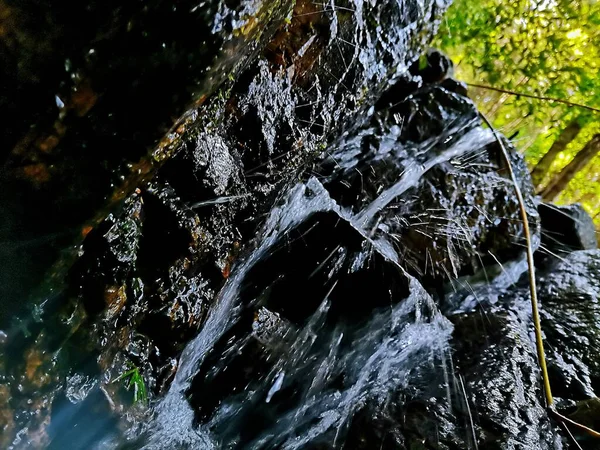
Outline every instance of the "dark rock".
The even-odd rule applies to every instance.
[[[392,115],[385,110],[375,115],[371,124],[351,135],[317,166],[324,187],[310,177],[306,186],[300,185],[283,202],[278,214],[293,217],[297,225],[291,228],[272,222],[249,260],[237,268],[236,277],[228,281],[216,302],[230,305],[231,316],[219,307],[221,325],[211,321],[187,347],[186,353],[203,355],[197,360],[182,358],[181,372],[190,374],[189,382],[175,379],[157,422],[169,424],[168,428],[148,427],[150,449],[168,445],[195,446],[197,437],[173,442],[169,436],[175,426],[178,436],[186,436],[186,429],[199,423],[199,436],[210,439],[202,430],[210,429],[218,439],[233,446],[311,448],[369,448],[384,441],[389,448],[410,448],[423,443],[440,448],[463,448],[475,439],[494,445],[518,441],[522,433],[533,448],[551,448],[561,437],[548,435],[549,419],[538,399],[535,354],[529,339],[526,313],[508,327],[499,319],[496,335],[499,340],[482,363],[476,354],[486,343],[473,344],[470,325],[458,333],[455,348],[460,349],[461,367],[470,373],[465,382],[504,384],[505,389],[524,383],[531,389],[518,388],[509,399],[491,399],[481,407],[487,421],[474,436],[464,422],[469,416],[462,389],[458,391],[447,351],[451,328],[439,314],[423,286],[441,295],[426,266],[444,282],[456,279],[451,268],[470,273],[485,269],[484,261],[500,262],[522,257],[522,227],[513,187],[507,178],[494,138],[480,127],[471,102],[437,86],[414,92]],[[412,217],[434,202],[430,216],[448,214],[447,221],[464,215],[462,208],[472,208],[478,219],[457,228],[474,235],[469,244],[457,245],[462,235],[434,223],[430,235],[448,240],[439,253],[432,242],[408,234],[415,228]],[[262,305],[291,322],[297,331],[287,334],[281,351],[270,350],[251,338],[253,313]],[[534,233],[538,226],[532,191],[522,160],[513,159],[522,184]],[[170,411],[192,405],[195,422],[172,422]],[[502,365],[518,345],[523,374]],[[320,370],[326,374],[316,389],[305,381],[320,377]],[[430,251],[423,267],[410,263]],[[444,130],[444,120],[454,120],[457,129]],[[485,364],[497,356],[499,363],[488,370]],[[479,191],[481,202],[464,198]],[[500,338],[512,329],[519,337]],[[407,121],[403,132],[394,121]],[[190,402],[178,400],[182,390]],[[304,203],[319,205],[316,213]],[[404,354],[405,339],[413,342]],[[405,236],[396,231],[405,225]],[[407,247],[416,255],[407,257]],[[520,420],[523,409],[528,418]],[[421,349],[429,348],[426,358]]]
[[[373,236],[390,236],[406,268],[431,288],[450,279],[476,273],[483,266],[495,265],[519,256],[523,252],[515,245],[525,241],[511,179],[499,176],[499,171],[506,176],[500,147],[492,136],[481,130],[476,109],[470,100],[439,86],[428,86],[415,92],[405,100],[395,102],[394,107],[376,114],[372,121],[372,127],[364,131],[324,162],[331,172],[327,187],[338,202],[357,211],[367,211]],[[512,165],[517,172],[525,198],[532,233],[535,239],[539,231],[537,214],[525,162],[512,151]],[[509,149],[514,148],[506,142]]]
[[[538,294],[543,307],[541,315],[551,359],[550,370],[558,377],[553,380],[557,396],[577,401],[588,399],[597,396],[600,392],[600,350],[597,337],[600,332],[600,325],[597,319],[600,306],[600,252],[596,250],[572,252],[556,262],[552,267],[541,274]]]
[[[223,402],[245,402],[248,385],[257,381],[267,379],[277,360],[287,349],[286,340],[295,331],[293,326],[278,314],[270,311],[263,306],[253,313],[253,318],[249,316],[227,334],[217,346],[217,351],[213,352],[214,358],[208,358],[190,386],[188,395],[190,403],[197,412],[197,420],[204,423],[208,421]],[[268,391],[266,400],[270,401],[275,392]],[[244,433],[243,428],[236,432]],[[252,411],[255,416],[258,411]]]
[[[561,256],[567,253],[577,250],[588,250],[598,248],[596,229],[593,220],[580,204],[576,204],[565,206],[561,206],[544,203],[539,203],[538,210],[540,215],[542,230],[542,245],[544,250],[551,254],[553,253]]]
[[[150,178],[161,163],[181,147],[184,131],[195,119],[199,107],[229,77],[233,78],[266,43],[291,10],[292,1],[213,0],[206,2],[185,1],[176,5],[161,0],[125,6],[113,1],[59,6],[50,1],[9,1],[2,6],[3,33],[0,39],[0,59],[3,69],[0,78],[0,108],[6,117],[0,135],[0,208],[7,225],[0,228],[0,241],[21,242],[39,257],[23,258],[23,252],[3,246],[0,250],[0,265],[18,268],[13,275],[0,274],[0,295],[4,300],[1,308],[18,306],[30,286],[39,284],[65,247],[80,242],[86,229],[98,223],[138,186]]]
[[[382,406],[378,404],[369,404],[356,415],[344,448],[369,448],[373,441],[386,448],[413,448],[460,449],[473,447],[473,437],[477,438],[478,448],[491,449],[509,448],[546,449],[566,448],[570,443],[556,431],[556,424],[550,421],[543,400],[536,352],[533,342],[533,329],[527,283],[525,279],[520,284],[502,291],[497,299],[481,296],[476,310],[451,317],[454,327],[452,335],[452,366],[422,375],[434,389],[428,391],[416,390],[400,391]],[[598,361],[596,311],[598,305],[599,255],[597,250],[573,252],[538,276],[538,290],[551,382],[558,405],[569,406],[562,412],[588,426],[598,428],[599,422],[597,413]],[[573,428],[577,440],[584,449],[596,449],[598,441]],[[411,380],[418,385],[419,376]]]
[[[428,372],[429,350],[422,353],[419,347],[404,354],[401,350],[410,339],[430,339],[441,346],[449,334],[449,323],[436,313],[431,299],[418,283],[408,275],[348,222],[333,211],[310,215],[296,228],[281,234],[268,252],[270,256],[258,262],[245,273],[240,306],[243,310],[237,323],[217,342],[193,379],[187,392],[192,406],[200,413],[196,417],[216,434],[225,446],[271,448],[286,445],[297,448],[335,441],[335,427],[340,428],[340,444],[345,441],[346,429],[355,427],[349,422],[364,400],[380,401],[396,388],[396,383],[414,383],[425,388],[418,377]],[[268,317],[269,340],[265,341],[257,332],[263,316]],[[397,328],[384,326],[392,317],[403,325]],[[284,260],[288,266],[284,274],[278,269]],[[411,360],[410,368],[403,363]],[[211,401],[217,394],[219,401]]]
[[[523,279],[518,285],[500,292],[497,299],[483,296],[479,297],[479,306],[475,311],[457,315],[452,319],[455,326],[453,337],[453,360],[455,373],[463,379],[471,411],[461,406],[462,423],[457,417],[455,425],[468,424],[466,415],[471,413],[475,433],[479,442],[479,448],[534,448],[562,448],[560,441],[568,442],[552,431],[542,399],[541,385],[536,353],[533,343],[533,330],[527,280]],[[572,407],[566,410],[591,427],[597,427],[599,423],[593,409],[586,412],[586,403],[596,398],[599,387],[597,336],[599,332],[596,319],[600,285],[600,258],[597,250],[572,252],[550,267],[546,267],[538,276],[538,294],[551,384],[559,405],[580,404],[581,408]],[[573,430],[583,448],[596,448],[597,442],[580,432]]]
[[[561,448],[561,438],[554,433],[542,399],[540,376],[535,349],[531,341],[532,325],[528,300],[522,297],[524,293],[508,293],[501,299],[502,305],[492,309],[483,308],[455,319],[455,331],[453,338],[455,373],[464,379],[464,393],[457,390],[463,386],[455,383],[456,396],[465,395],[461,411],[462,420],[458,420],[456,425],[464,424],[463,432],[468,436],[470,425],[469,420],[473,420],[474,432],[480,448],[511,448],[554,449]],[[467,417],[469,412],[464,404],[464,400],[469,402],[471,418]]]
[[[421,78],[425,84],[437,83],[452,77],[454,73],[454,65],[450,58],[440,51],[436,49],[430,49],[423,55],[412,72],[421,77]]]
[[[96,18],[99,26],[89,26],[84,39],[72,39],[74,32],[66,22],[49,41],[53,50],[63,41],[72,43],[63,50],[69,57],[67,72],[54,68],[38,86],[53,102],[20,151],[8,155],[2,182],[7,201],[2,204],[13,226],[7,231],[22,230],[24,239],[36,238],[56,230],[67,231],[65,239],[40,252],[46,259],[35,262],[38,276],[55,261],[58,249],[87,235],[78,261],[69,272],[67,291],[50,302],[40,302],[40,324],[26,330],[31,337],[20,342],[16,354],[56,354],[55,365],[48,368],[47,380],[64,379],[79,370],[98,378],[117,408],[128,406],[110,382],[134,364],[144,376],[151,396],[160,394],[172,378],[182,346],[204,326],[215,298],[240,252],[248,252],[260,226],[278,196],[294,183],[328,145],[368,122],[372,105],[394,81],[404,74],[430,38],[443,5],[438,2],[370,3],[325,8],[307,1],[297,1],[287,23],[283,20],[290,10],[290,3],[218,2],[174,6],[160,2],[114,11],[113,5],[92,5],[81,15]],[[12,391],[15,408],[26,410],[32,390],[20,395],[15,385]],[[60,24],[64,8],[43,8],[35,13],[47,14],[50,22]],[[53,269],[54,280],[62,280],[70,261],[66,258]],[[5,369],[16,378],[25,367],[21,361]],[[14,17],[26,17],[28,3],[13,7]],[[280,304],[276,313],[286,310],[298,321],[307,310],[292,311]],[[78,349],[69,353],[58,350],[76,341]],[[49,67],[43,58],[31,72]],[[33,25],[22,28],[28,37],[35,34]],[[52,327],[52,340],[40,331]],[[17,425],[35,428],[34,420]],[[2,101],[13,102],[9,89]],[[20,205],[30,205],[23,217]],[[83,222],[95,215],[90,224],[82,228]],[[29,112],[37,109],[23,102]],[[42,141],[49,154],[39,149]]]

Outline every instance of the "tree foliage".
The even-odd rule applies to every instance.
[[[553,97],[600,108],[600,0],[516,0],[509,2],[498,0],[456,0],[448,11],[435,45],[445,51],[455,62],[455,76],[462,80],[537,96]],[[514,141],[533,169],[571,123],[577,122],[582,129],[556,155],[543,177],[537,174],[540,192],[563,169],[574,159],[576,154],[600,131],[600,114],[573,106],[471,87],[470,94],[480,108],[500,130],[509,136],[517,133]],[[586,167],[576,173],[557,199],[561,203],[581,202],[593,216],[600,216],[600,156],[596,155]]]

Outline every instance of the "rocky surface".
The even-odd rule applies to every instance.
[[[544,203],[540,203],[538,209],[545,231],[542,236],[542,245],[544,249],[556,255],[567,254],[576,250],[588,250],[598,248],[597,235],[593,220],[580,204],[561,206]]]
[[[237,1],[181,2],[176,5],[159,0],[125,5],[112,1],[58,6],[53,1],[6,0],[1,3],[0,61],[2,66],[0,89],[0,107],[6,119],[0,132],[0,211],[6,223],[0,229],[0,241],[11,241],[11,247],[0,252],[0,265],[12,268],[0,277],[0,295],[7,310],[30,292],[25,286],[38,285],[47,275],[48,269],[66,247],[75,244],[139,185],[151,178],[160,163],[180,149],[185,131],[195,120],[199,106],[229,78],[234,78],[269,41],[277,28],[291,12],[292,1]],[[23,257],[21,249],[26,249],[28,257]]]
[[[60,52],[89,52],[90,41],[98,48],[97,62],[80,60],[81,80],[92,80],[99,97],[80,118],[73,98],[61,94],[58,123],[70,125],[51,150],[56,166],[41,157],[39,166],[57,171],[48,179],[16,178],[15,151],[8,155],[0,183],[41,203],[52,197],[72,207],[88,205],[67,220],[59,214],[28,236],[43,236],[58,227],[85,225],[83,245],[54,263],[43,298],[15,317],[0,335],[0,446],[10,448],[241,448],[539,449],[568,448],[569,443],[549,418],[542,400],[530,315],[522,225],[518,205],[499,144],[481,123],[463,85],[451,79],[451,63],[435,50],[422,54],[445,5],[440,2],[376,2],[316,3],[300,0],[293,2],[213,2],[168,8],[159,1],[138,10],[102,5],[88,8],[115,14],[99,15],[86,38]],[[594,402],[600,376],[596,347],[599,256],[580,227],[579,244],[568,243],[572,233],[557,234],[542,205],[537,208],[527,168],[510,143],[505,141],[524,196],[540,267],[538,283],[552,379],[561,408],[595,427]],[[28,75],[47,67],[44,57],[35,66],[24,64],[15,83],[27,83],[44,92],[54,92],[54,71],[40,81]],[[35,22],[25,21],[27,2],[7,9],[26,38],[19,43],[34,52]],[[74,33],[66,24],[38,52],[50,54]],[[110,65],[97,71],[110,57],[96,43],[105,29],[105,47],[123,42]],[[59,187],[74,176],[88,181],[78,197]],[[3,204],[15,230],[28,216],[13,210],[17,197]],[[132,141],[136,144],[110,158],[96,149]],[[549,234],[562,245],[559,259],[546,257]],[[38,161],[39,145],[30,143],[18,161]],[[93,141],[89,159],[74,160],[75,150]],[[153,30],[157,20],[165,26],[138,43],[137,33]],[[60,8],[48,14],[48,21],[62,23]],[[50,242],[56,251],[74,238]],[[170,66],[176,69],[163,84],[161,74]],[[12,105],[11,94],[3,93],[1,106]],[[126,56],[140,44],[140,53],[130,62]],[[113,84],[134,87],[124,96]],[[588,219],[579,216],[568,223],[581,225]],[[49,268],[51,255],[35,267]],[[101,166],[100,182],[89,176]],[[46,206],[31,217],[47,215]],[[131,119],[131,108],[143,110]]]

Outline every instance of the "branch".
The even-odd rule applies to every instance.
[[[529,271],[529,282],[531,298],[532,315],[535,333],[538,362],[541,370],[546,402],[549,407],[553,405],[553,398],[546,363],[538,304],[532,241],[530,232],[528,219],[524,199],[515,174],[513,168],[508,152],[503,142],[498,134],[487,118],[480,112],[481,118],[491,130],[501,149],[503,157],[507,165],[517,198],[521,217],[523,224],[523,229],[526,241],[526,246],[527,260]]]
[[[466,83],[468,86],[473,87],[495,91],[516,96],[520,96],[534,99],[555,102],[562,103],[568,105],[582,108],[599,113],[600,113],[600,109],[586,105],[581,104],[562,99],[556,98],[522,93],[500,88],[472,83]]]
[[[554,416],[559,422],[561,421],[569,424],[585,432],[589,435],[595,438],[600,438],[600,434],[596,431],[569,418],[561,414],[552,406],[550,409],[550,414]]]

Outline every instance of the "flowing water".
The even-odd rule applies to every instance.
[[[300,181],[281,192],[253,240],[239,258],[209,307],[205,320],[173,365],[174,376],[163,396],[153,397],[147,410],[122,414],[120,419],[106,387],[115,385],[115,377],[102,385],[102,375],[68,375],[64,400],[53,401],[49,448],[234,448],[238,449],[367,448],[374,442],[390,440],[390,430],[410,430],[415,436],[432,434],[466,448],[474,448],[473,423],[455,424],[471,415],[467,398],[468,383],[453,364],[454,326],[449,317],[472,311],[484,297],[488,303],[516,283],[525,267],[521,248],[509,255],[500,253],[518,240],[519,222],[493,229],[508,215],[517,216],[517,207],[509,195],[511,183],[498,175],[494,159],[494,136],[474,119],[472,103],[436,86],[421,97],[408,98],[414,110],[399,121],[392,110],[371,108],[366,125],[329,145],[324,157]],[[420,116],[432,114],[427,108],[438,109],[435,95],[447,110],[436,119],[437,133],[419,130]],[[246,199],[247,193],[190,202],[190,209],[210,208]],[[480,247],[488,247],[489,259],[482,259]],[[31,439],[31,431],[24,427],[23,438]],[[23,448],[19,435],[12,448]],[[404,445],[399,437],[392,448]]]
[[[473,128],[424,164],[412,163],[397,182],[357,213],[340,207],[315,177],[296,186],[283,196],[268,218],[254,251],[235,267],[230,278],[218,296],[200,333],[184,350],[176,376],[167,395],[158,405],[141,446],[147,448],[274,448],[298,449],[321,443],[342,447],[354,415],[372,404],[383,405],[400,392],[427,388],[427,372],[444,372],[446,401],[451,403],[448,343],[453,328],[420,283],[403,269],[391,242],[380,235],[376,241],[369,238],[372,218],[393,200],[418,183],[423,174],[438,164],[481,148],[492,141],[491,133],[481,128]],[[259,336],[261,328],[275,336],[267,340]],[[266,326],[260,319],[260,313],[268,318]],[[352,147],[341,145],[351,154]]]
[[[68,233],[87,235],[78,255],[74,249],[52,272],[50,294],[0,332],[0,404],[0,447],[71,449],[396,449],[561,448],[561,436],[553,430],[537,391],[539,375],[532,341],[520,210],[494,135],[481,126],[476,109],[459,83],[447,77],[446,68],[425,66],[418,59],[438,24],[447,0],[280,2],[210,0],[187,9],[158,2],[151,18],[186,24],[180,76],[202,73],[193,92],[194,106],[153,156],[158,167],[127,166],[138,175],[119,183],[114,200],[125,202],[104,220],[82,229],[77,207]],[[556,310],[542,314],[561,354],[550,354],[550,367],[564,399],[592,398],[600,368],[586,352],[594,345],[595,321],[578,302],[553,299],[556,292],[597,305],[595,255],[586,254],[558,268],[562,277],[541,276],[540,293]],[[532,227],[535,249],[539,244],[539,222],[527,168],[507,140]],[[0,247],[7,262],[25,245],[57,244],[47,259],[72,241],[42,229],[29,241]],[[161,130],[162,116],[146,123],[140,115],[139,150]],[[114,107],[121,118],[140,105],[125,99],[103,107],[101,97],[97,126]],[[175,103],[160,114],[178,116],[185,97],[168,93],[191,87],[178,81],[163,91]],[[76,156],[87,143],[102,147],[106,141],[85,133],[84,140],[66,141]],[[197,44],[196,30],[208,20],[216,39]],[[180,26],[175,26],[174,41],[162,39],[159,53],[173,54]],[[572,357],[569,326],[586,337]],[[105,132],[119,139],[138,129],[128,124]],[[147,100],[163,90],[151,83],[137,94]],[[152,43],[146,56],[152,64],[158,60]],[[140,30],[157,27],[140,16]],[[88,204],[85,194],[69,204]],[[553,313],[568,326],[554,326]],[[136,399],[147,388],[150,401]],[[32,277],[29,271],[13,269],[22,276]],[[36,217],[48,215],[46,205]],[[587,273],[584,279],[569,270]],[[83,180],[88,172],[75,170]]]

